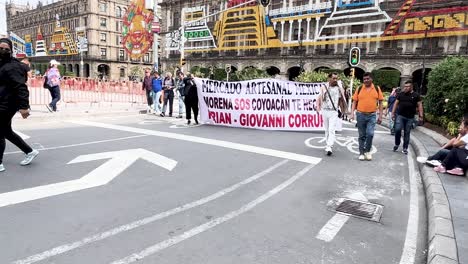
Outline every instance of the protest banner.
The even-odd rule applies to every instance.
[[[320,86],[324,83],[303,83],[272,79],[260,79],[237,82],[228,82],[205,79],[195,78],[199,99],[201,122],[207,124],[235,127],[252,128],[268,130],[283,130],[302,131],[323,130],[323,117],[317,110],[317,100],[320,93]],[[341,121],[336,130],[341,131]]]

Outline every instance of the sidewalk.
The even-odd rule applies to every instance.
[[[419,169],[422,176],[425,192],[426,190],[426,200],[428,215],[428,249],[427,264],[454,264],[458,263],[463,264],[468,264],[468,178],[445,174],[435,173],[432,168],[424,164],[419,164]],[[422,156],[426,157],[435,153],[448,139],[424,127],[418,127],[412,131],[411,144],[415,150],[417,156]]]

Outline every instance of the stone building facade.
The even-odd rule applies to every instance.
[[[230,64],[236,70],[251,66],[290,78],[298,75],[300,69],[315,70],[322,68],[340,69],[349,74],[348,57],[349,49],[354,46],[361,48],[361,62],[356,71],[358,78],[366,71],[389,68],[399,70],[402,82],[412,77],[417,82],[421,80],[423,70],[426,75],[434,65],[446,56],[455,55],[468,56],[468,1],[452,0],[441,1],[407,0],[273,0],[267,8],[254,4],[232,9],[201,21],[197,21],[197,26],[208,27],[214,40],[206,37],[207,33],[202,33],[204,38],[195,38],[198,29],[187,23],[200,16],[199,9],[205,16],[241,4],[244,0],[231,0],[227,1],[215,0],[167,0],[162,3],[163,27],[167,44],[164,48],[162,61],[163,67],[170,68],[180,63],[180,55],[176,31],[180,29],[182,15],[186,21],[184,51],[188,69],[193,66],[214,66],[222,68]],[[193,7],[200,7],[195,13]],[[187,31],[193,32],[187,36]]]
[[[7,21],[7,30],[21,36],[30,35],[34,44],[40,29],[47,47],[50,45],[57,22],[57,15],[62,26],[68,29],[76,40],[76,31],[84,30],[88,42],[88,50],[81,55],[71,55],[35,57],[30,58],[32,64],[46,63],[52,59],[56,59],[66,67],[66,71],[72,72],[77,76],[96,78],[97,77],[116,80],[129,78],[132,67],[151,67],[153,60],[152,49],[139,60],[131,60],[122,47],[122,30],[123,20],[129,4],[129,0],[64,0],[46,5],[40,4],[33,9],[28,5],[20,5],[12,3],[6,5]],[[83,68],[79,67],[83,60]]]

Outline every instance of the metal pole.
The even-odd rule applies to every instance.
[[[80,49],[80,77],[84,77],[84,68],[83,53],[82,48],[83,48],[81,44],[80,43],[81,48]]]
[[[426,53],[427,35],[427,28],[425,31],[425,34],[423,42],[423,54],[422,69],[422,73],[421,84],[420,84],[418,93],[421,94],[422,92],[423,86],[425,79],[425,63]]]
[[[350,95],[348,99],[348,112],[351,113],[352,100],[353,92],[354,75],[354,74],[351,75],[350,86]],[[353,69],[352,67],[351,69]]]
[[[153,55],[154,67],[153,65],[154,71],[159,71],[159,35],[155,32],[154,31],[153,40]],[[153,13],[154,17],[153,21],[159,23],[159,18],[157,14],[158,6],[158,1],[160,0],[154,0]]]
[[[181,15],[181,33],[180,52],[181,55],[180,60],[180,68],[181,72],[184,72],[184,65],[182,65],[185,58],[185,51],[184,53],[185,45],[185,8],[182,8]]]

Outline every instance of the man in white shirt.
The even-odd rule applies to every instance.
[[[336,125],[339,119],[338,114],[338,109],[340,105],[340,98],[344,100],[344,92],[343,88],[339,86],[338,81],[338,73],[330,73],[328,76],[328,83],[324,84],[321,88],[321,92],[318,99],[318,110],[323,116],[326,144],[325,152],[328,156],[332,155],[332,150],[335,140],[335,135]]]

